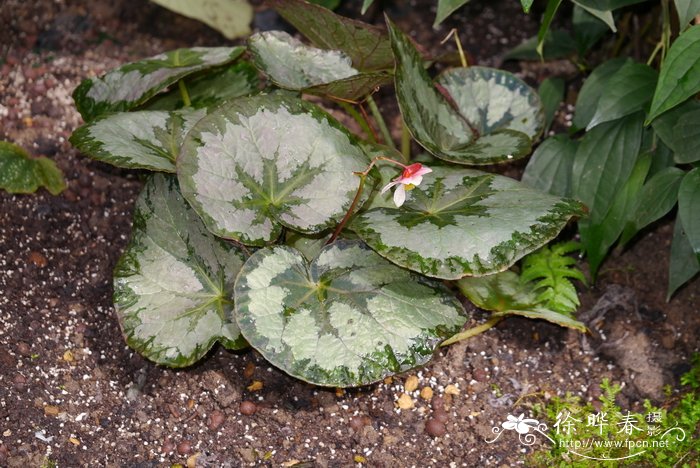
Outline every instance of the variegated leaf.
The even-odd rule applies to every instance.
[[[230,318],[232,308],[233,284],[245,258],[239,249],[211,235],[182,197],[174,177],[157,174],[148,181],[138,199],[135,211],[132,239],[116,267],[114,275],[114,299],[118,317],[128,345],[152,361],[174,367],[182,367],[197,362],[218,340],[228,348],[237,349],[247,346],[237,326]]]
[[[308,46],[283,31],[267,31],[252,35],[247,44],[257,67],[268,75],[275,84],[286,89],[308,92],[314,94],[329,95],[345,99],[357,99],[371,92],[377,87],[390,79],[389,75],[384,73],[359,73],[352,65],[351,58],[343,52],[336,50],[326,50]]]
[[[196,122],[206,114],[205,110],[184,109],[176,111],[149,111],[123,112],[100,117],[77,129],[70,138],[71,143],[91,158],[124,168],[136,168],[175,173],[175,163],[183,138]]]
[[[269,361],[291,375],[318,385],[341,387],[364,385],[427,363],[439,342],[457,332],[465,322],[464,311],[460,304],[442,284],[399,268],[384,260],[358,241],[337,241],[323,249],[310,264],[299,251],[285,246],[261,249],[249,258],[235,284],[235,316],[244,337]]]
[[[318,233],[337,223],[347,211],[357,190],[359,179],[353,172],[364,170],[368,164],[367,158],[352,136],[337,122],[314,105],[296,98],[274,94],[239,99],[217,109],[196,124],[186,138],[178,162],[178,175],[184,196],[200,215],[211,232],[223,237],[235,239],[250,245],[262,245],[277,238],[283,226],[305,233]]]
[[[150,58],[126,64],[98,78],[86,79],[77,87],[73,94],[76,106],[85,121],[88,122],[105,113],[128,110],[142,104],[159,92],[184,77],[207,68],[223,65],[233,61],[245,51],[245,47],[196,47],[175,50],[160,54]]]
[[[512,179],[475,170],[433,167],[433,173],[425,175],[421,185],[407,192],[406,203],[400,208],[373,208],[358,215],[350,226],[371,248],[394,263],[429,276],[446,279],[457,279],[467,275],[479,276],[492,274],[506,269],[523,256],[540,247],[556,236],[572,216],[582,215],[582,206],[574,200],[559,198],[530,188]]]
[[[434,86],[424,67],[419,53],[406,36],[388,20],[391,41],[397,63],[395,82],[400,109],[407,126],[416,140],[438,158],[461,164],[488,164],[523,157],[530,153],[532,141],[541,135],[544,125],[544,114],[542,104],[536,92],[515,76],[504,71],[480,67],[461,68],[450,70],[439,77]]]

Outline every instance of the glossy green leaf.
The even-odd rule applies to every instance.
[[[423,66],[419,53],[404,34],[388,21],[391,39],[397,62],[395,78],[399,106],[407,127],[418,142],[438,158],[462,164],[486,164],[519,158],[529,154],[532,140],[539,136],[544,125],[542,106],[537,93],[523,82],[508,72],[482,67],[458,68],[449,70],[438,77],[437,87],[432,83]]]
[[[191,365],[204,356],[217,340],[232,350],[246,346],[235,323],[230,320],[234,281],[246,258],[238,248],[210,234],[180,194],[174,176],[154,175],[146,184],[136,204],[132,237],[114,272],[114,300],[118,318],[128,344],[142,355],[160,364],[176,367]]]
[[[537,44],[536,49],[540,57],[543,57],[543,53],[544,41],[557,10],[561,4],[562,0],[548,0],[543,16],[540,22],[540,27],[537,34]]]
[[[100,77],[83,80],[73,93],[76,106],[85,121],[88,122],[105,113],[128,110],[142,104],[155,95],[179,80],[196,72],[209,68],[224,65],[236,59],[245,51],[245,47],[216,47],[212,48],[196,47],[187,49],[178,49],[136,62],[126,64]]]
[[[633,216],[637,205],[639,195],[651,165],[651,154],[646,154],[638,159],[629,177],[614,196],[611,206],[602,221],[598,222],[585,223],[585,229],[582,230],[581,239],[583,243],[589,265],[591,277],[595,278],[599,267],[611,248],[629,223],[629,219]]]
[[[443,285],[394,266],[374,253],[359,241],[337,241],[323,249],[313,261],[309,263],[298,250],[283,246],[261,249],[249,258],[235,284],[235,316],[244,336],[268,361],[293,376],[317,385],[340,387],[365,385],[424,364],[429,361],[439,343],[459,330],[465,322],[464,309]]]
[[[525,60],[538,61],[543,60],[554,60],[568,57],[576,52],[576,43],[571,35],[567,31],[561,30],[549,30],[545,36],[542,48],[543,57],[540,56],[537,50],[538,40],[536,36],[529,39],[507,52],[504,56],[504,60]]]
[[[230,99],[253,94],[259,91],[259,81],[257,69],[248,61],[239,60],[228,66],[220,67],[215,70],[207,70],[204,74],[199,74],[183,79],[190,102],[190,107],[197,109],[211,107]],[[174,87],[174,89],[156,96],[148,101],[141,109],[146,110],[164,110],[168,111],[180,109],[186,107],[179,87]]]
[[[53,161],[45,157],[32,158],[23,148],[8,142],[0,141],[0,188],[10,193],[35,193],[40,187],[44,187],[53,195],[58,195],[67,187],[62,173]]]
[[[598,8],[591,6],[586,2],[577,0],[572,0],[573,3],[583,9],[591,15],[597,18],[602,22],[608,26],[612,32],[617,32],[617,30],[612,12],[612,10],[608,8]]]
[[[577,150],[572,170],[572,195],[584,203],[590,210],[588,219],[579,221],[580,226],[589,222],[595,224],[599,223],[606,215],[616,195],[628,179],[639,156],[642,134],[642,114],[638,113],[618,120],[598,125],[584,136]]]
[[[590,8],[594,8],[600,10],[614,10],[628,6],[633,4],[642,3],[648,0],[576,0],[577,2]]]
[[[360,71],[370,71],[387,70],[393,68],[394,61],[389,41],[385,31],[376,26],[340,16],[322,7],[308,3],[303,0],[270,0],[268,1],[281,16],[298,30],[316,46],[325,49],[344,51],[352,60],[353,67]]]
[[[676,205],[680,184],[685,174],[681,169],[674,167],[669,167],[654,174],[644,185],[639,192],[635,206],[625,213],[626,225],[620,240],[620,245],[625,245],[638,231],[667,214]]]
[[[601,123],[621,118],[646,108],[654,91],[658,76],[657,72],[647,65],[630,61],[624,64],[607,82],[598,101],[595,113],[586,127],[587,131]]]
[[[679,22],[681,29],[681,31],[687,27],[690,23],[700,12],[700,0],[674,0],[675,7],[678,14]]]
[[[572,21],[574,33],[574,37],[577,47],[578,54],[582,56],[604,36],[609,29],[608,25],[598,17],[595,16],[579,5],[574,5]]]
[[[690,163],[700,160],[700,126],[700,102],[694,99],[692,99],[679,106],[663,114],[653,121],[653,127],[655,131],[664,143],[672,149],[674,153],[674,158],[677,163]]]
[[[700,260],[693,250],[692,246],[688,240],[687,235],[683,229],[682,221],[677,217],[674,226],[674,232],[671,247],[669,273],[669,280],[667,296],[668,301],[675,291],[700,272]]]
[[[572,168],[578,145],[578,141],[573,141],[564,135],[556,135],[545,140],[536,150],[528,162],[522,177],[522,182],[529,186],[557,196],[568,197],[572,195]]]
[[[310,0],[310,2],[324,7],[325,8],[332,10],[336,9],[340,6],[341,0]]]
[[[603,92],[607,88],[610,81],[623,66],[628,63],[632,63],[631,59],[624,57],[608,60],[600,65],[588,76],[580,90],[577,99],[575,107],[575,114],[573,120],[573,125],[577,128],[581,129],[586,128],[593,117],[598,107],[598,103]]]
[[[700,92],[700,25],[694,25],[681,34],[672,44],[662,65],[659,78],[647,120],[647,125],[660,115],[685,101],[690,97]]]
[[[373,92],[376,87],[391,80],[387,73],[359,73],[352,65],[350,57],[341,51],[320,49],[305,45],[284,31],[268,31],[252,35],[248,43],[249,49],[257,66],[270,77],[273,82],[280,87],[292,90],[304,91],[314,94],[324,94],[343,99],[355,100]]]
[[[186,137],[178,162],[178,175],[184,196],[200,215],[209,229],[219,236],[235,239],[249,245],[262,245],[278,238],[283,226],[306,233],[317,233],[338,223],[347,211],[356,193],[359,179],[353,172],[364,170],[369,162],[362,150],[345,128],[313,104],[298,99],[277,94],[240,98],[218,108],[196,124]]]
[[[556,236],[571,217],[582,214],[582,206],[573,200],[563,199],[532,189],[512,179],[475,170],[440,167],[435,166],[431,174],[426,174],[421,185],[407,192],[406,203],[400,208],[390,207],[370,209],[357,215],[350,226],[371,248],[394,263],[429,276],[447,279],[457,279],[467,275],[487,275],[506,269],[523,256],[540,247]]]
[[[118,167],[147,169],[153,171],[176,172],[175,162],[185,135],[199,119],[206,115],[206,110],[183,109],[176,111],[142,111],[117,113],[100,117],[77,129],[70,138],[71,143],[81,151],[92,158]]]
[[[516,315],[534,319],[543,319],[558,325],[576,329],[583,332],[587,331],[585,325],[567,315],[548,308],[539,302],[531,283],[522,281],[516,273],[508,270],[492,275],[481,277],[469,277],[460,279],[457,283],[458,288],[469,300],[482,309],[494,311],[496,315]]]
[[[524,12],[527,13],[529,13],[531,7],[534,2],[534,0],[521,0],[521,4]]]
[[[441,24],[447,17],[453,13],[458,9],[470,1],[468,0],[438,0],[437,5],[437,11],[435,20],[433,26],[435,28]]]
[[[678,196],[678,216],[683,225],[683,229],[687,236],[687,239],[695,254],[700,260],[700,168],[695,168],[685,175],[680,185]]]
[[[228,39],[232,39],[244,36],[250,33],[249,26],[253,18],[253,8],[247,0],[152,0],[153,2],[180,14],[200,21],[215,29]]]
[[[565,83],[563,79],[555,77],[545,79],[540,85],[538,92],[542,103],[545,121],[544,128],[544,134],[548,132],[561,103],[564,99],[565,87]]]

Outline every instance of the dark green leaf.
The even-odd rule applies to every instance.
[[[324,7],[331,10],[335,10],[340,5],[341,1],[342,0],[309,0],[310,2]]]
[[[573,22],[574,38],[577,46],[578,54],[582,56],[605,35],[609,28],[607,24],[578,5],[574,5],[573,17],[572,22]]]
[[[577,3],[584,5],[588,7],[593,8],[600,10],[614,10],[625,7],[633,4],[642,3],[648,0],[577,0]]]
[[[661,67],[660,75],[647,120],[647,124],[665,112],[680,104],[700,91],[700,25],[693,25],[684,32],[673,42]]]
[[[675,161],[679,163],[690,163],[700,160],[700,126],[700,102],[694,99],[692,99],[663,114],[653,121],[653,128],[663,142],[673,150]]]
[[[32,158],[23,148],[8,142],[0,141],[0,188],[10,193],[33,193],[43,186],[53,195],[57,195],[67,188],[62,173],[53,161],[45,157]]]
[[[201,73],[184,79],[185,86],[193,108],[197,109],[211,107],[227,100],[252,94],[259,90],[258,70],[249,62],[238,59],[234,64],[214,70]],[[180,89],[175,87],[169,91],[156,96],[147,102],[141,109],[146,110],[161,110],[170,111],[180,109],[185,106]]]
[[[601,9],[589,6],[585,2],[581,2],[577,0],[572,0],[573,3],[583,9],[588,13],[593,16],[597,18],[603,23],[609,27],[611,31],[616,32],[617,30],[615,24],[613,15],[611,9]]]
[[[700,260],[693,250],[692,246],[688,240],[687,235],[684,230],[680,218],[677,218],[674,226],[674,233],[671,247],[669,273],[669,280],[667,296],[668,301],[676,290],[700,272]]]
[[[700,0],[674,0],[674,1],[678,15],[681,31],[684,30],[697,15],[700,14]]]
[[[401,208],[391,207],[372,208],[357,215],[349,225],[371,248],[394,263],[429,276],[447,279],[457,279],[467,275],[488,275],[506,269],[523,256],[545,244],[557,235],[571,217],[582,214],[582,207],[578,202],[553,196],[530,188],[512,179],[475,170],[435,166],[432,173],[426,174],[421,185],[407,192],[406,203]]]
[[[233,39],[244,36],[250,33],[249,25],[253,18],[253,8],[247,0],[151,0],[156,3],[180,14],[200,21],[217,30],[228,39]]]
[[[247,345],[231,318],[234,281],[246,258],[238,248],[210,234],[180,194],[175,177],[157,174],[149,179],[137,201],[131,241],[118,263],[114,273],[114,300],[118,317],[128,344],[144,356],[158,363],[174,367],[188,366],[202,358],[218,340],[231,349],[238,349]]]
[[[469,0],[438,0],[436,17],[433,26],[435,28],[445,20],[448,16],[461,7],[465,4],[469,2]]]
[[[178,49],[136,62],[126,64],[100,77],[83,80],[73,93],[76,106],[85,121],[88,122],[102,114],[132,109],[142,104],[159,92],[187,76],[208,68],[224,65],[233,61],[245,51],[245,47],[216,47],[212,48],[197,47],[186,49]]]
[[[681,169],[674,167],[668,167],[653,175],[644,185],[639,192],[635,206],[630,210],[626,212],[626,225],[620,240],[620,245],[625,245],[638,231],[667,214],[675,205],[677,201],[680,184],[685,173]]]
[[[534,1],[535,0],[521,0],[521,4],[524,12],[527,13],[529,13],[531,7]]]
[[[544,58],[544,42],[552,21],[560,5],[562,0],[548,0],[537,36],[537,42],[536,51],[540,57]]]
[[[317,385],[340,387],[365,385],[424,364],[432,358],[435,349],[441,341],[457,332],[465,322],[464,309],[444,285],[399,268],[378,256],[359,241],[337,241],[323,249],[311,263],[297,250],[284,246],[260,249],[246,262],[235,284],[235,317],[245,338],[270,362],[291,375]]]
[[[530,60],[534,61],[545,60],[553,60],[567,57],[575,53],[577,49],[575,41],[567,31],[559,30],[551,30],[546,34],[543,45],[543,57],[540,56],[537,50],[538,40],[536,36],[529,39],[507,52],[504,56],[504,60]]]
[[[657,82],[658,75],[656,71],[647,65],[630,61],[625,63],[607,82],[601,94],[597,104],[596,111],[586,128],[587,131],[603,122],[612,121],[644,109],[648,105]]]
[[[571,140],[565,135],[557,135],[547,139],[539,146],[530,159],[522,177],[522,182],[529,186],[557,196],[568,197],[572,196],[572,169],[575,155],[579,143]]]
[[[394,62],[390,44],[386,33],[381,29],[372,25],[340,16],[322,7],[308,3],[302,0],[269,0],[269,2],[281,16],[295,27],[315,45],[324,49],[341,50],[351,57],[353,66],[360,71],[370,71],[387,70],[393,68]]]
[[[563,79],[555,77],[553,78],[547,78],[541,83],[538,91],[542,102],[545,119],[544,134],[547,134],[561,103],[564,99],[565,87],[565,83]]]
[[[688,241],[696,255],[700,260],[700,168],[695,168],[685,175],[681,183],[678,194],[678,216],[683,225],[683,229],[687,236]]]
[[[578,95],[575,107],[575,114],[573,120],[573,125],[577,128],[581,129],[586,128],[593,117],[596,111],[600,97],[610,81],[618,71],[627,63],[632,63],[630,58],[620,57],[605,62],[597,67],[588,77],[585,81]]]

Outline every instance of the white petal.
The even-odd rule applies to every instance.
[[[394,193],[393,199],[395,204],[397,207],[401,207],[405,201],[406,197],[406,193],[403,185],[399,185],[396,189]]]
[[[507,421],[502,423],[502,427],[507,430],[511,430],[516,429],[517,424],[516,423],[511,421]]]
[[[431,168],[424,166],[414,174],[414,176],[421,176],[431,172],[433,172],[433,170]]]
[[[400,183],[398,180],[396,180],[387,184],[382,188],[381,193],[382,195],[392,187]]]
[[[516,424],[516,428],[515,426],[516,431],[520,434],[527,434],[529,431],[530,427],[529,425],[520,423],[521,424]]]

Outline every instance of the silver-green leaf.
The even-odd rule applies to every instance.
[[[176,111],[147,111],[123,112],[100,117],[77,129],[70,138],[71,143],[91,158],[124,168],[137,168],[174,173],[176,170],[175,163],[183,138],[196,122],[206,114],[205,110],[184,109]]]
[[[245,51],[244,47],[197,47],[173,50],[139,61],[126,64],[98,78],[86,79],[77,87],[73,94],[76,106],[85,121],[89,122],[98,116],[107,113],[128,110],[142,104],[159,92],[186,76],[205,69],[226,64],[238,58]]]
[[[200,215],[211,232],[222,237],[234,239],[249,245],[262,245],[278,238],[283,226],[305,233],[318,233],[338,223],[347,211],[357,191],[359,179],[354,173],[365,169],[369,162],[365,154],[347,130],[316,106],[296,98],[277,94],[241,98],[218,108],[198,122],[188,134],[178,160],[178,175],[184,196]]]
[[[394,263],[429,276],[446,279],[456,279],[470,275],[478,276],[492,274],[506,269],[523,256],[545,244],[557,235],[571,216],[582,215],[582,207],[578,202],[553,196],[530,188],[512,179],[475,170],[433,167],[433,172],[424,176],[421,185],[407,192],[406,203],[400,208],[373,208],[358,215],[350,226],[371,248]]]
[[[114,301],[120,323],[128,344],[148,359],[173,367],[187,366],[202,358],[217,340],[232,350],[247,346],[231,318],[234,280],[246,258],[238,248],[210,234],[182,197],[174,177],[156,174],[146,183],[135,208],[132,239],[116,267],[114,275]]]
[[[407,127],[418,142],[438,158],[461,164],[488,164],[523,157],[530,153],[532,141],[540,135],[544,126],[544,115],[541,102],[536,92],[512,74],[504,71],[481,67],[459,68],[447,71],[439,77],[437,83],[433,84],[426,71],[419,53],[406,36],[387,20],[392,46],[397,62],[395,82],[400,109]]]
[[[235,284],[235,316],[244,337],[270,362],[291,375],[318,385],[341,387],[366,385],[426,363],[432,356],[436,347],[441,341],[457,332],[465,322],[464,310],[461,305],[442,284],[393,266],[358,241],[337,241],[323,249],[313,261],[309,263],[298,250],[283,246],[261,249],[247,260]]]

